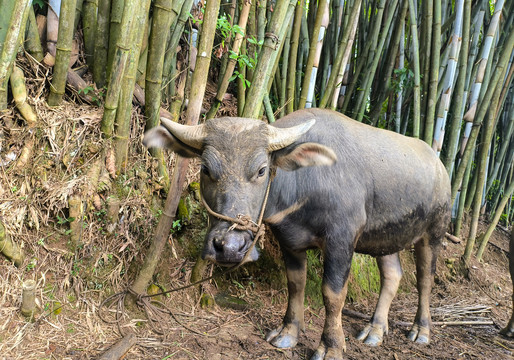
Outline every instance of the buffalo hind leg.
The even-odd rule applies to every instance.
[[[413,325],[408,335],[409,340],[426,344],[430,342],[430,333],[431,319],[429,306],[430,296],[438,251],[440,242],[435,245],[429,243],[428,237],[424,236],[415,243],[415,248],[417,279],[418,301],[418,308]]]
[[[383,256],[376,258],[380,273],[381,281],[381,285],[380,294],[374,314],[370,322],[359,334],[357,338],[367,344],[373,346],[377,346],[381,344],[383,340],[383,336],[388,334],[388,315],[390,306],[393,299],[396,294],[403,273],[400,265],[399,252],[391,255]]]
[[[281,326],[278,328],[269,332],[266,337],[266,341],[279,348],[293,348],[297,343],[300,330],[304,331],[304,297],[306,277],[306,252],[293,253],[289,252],[283,250],[283,256],[286,268],[288,291],[288,307]]]

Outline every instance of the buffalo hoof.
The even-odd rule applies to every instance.
[[[418,324],[414,324],[408,335],[408,339],[417,343],[422,344],[428,344],[430,340],[430,329],[426,327],[421,326]]]
[[[295,347],[298,341],[299,330],[298,327],[293,324],[287,324],[269,332],[266,337],[266,341],[278,348],[284,349],[291,348]]]
[[[369,324],[357,335],[357,340],[362,341],[366,344],[374,347],[378,346],[382,344],[384,334],[387,334],[387,328],[384,328],[384,326],[377,324]]]
[[[343,358],[341,349],[333,347],[328,347],[324,344],[323,340],[319,346],[311,357],[310,360],[342,360]]]
[[[505,336],[510,338],[514,338],[514,323],[512,324],[509,323],[509,325],[500,331],[500,335],[501,334]]]

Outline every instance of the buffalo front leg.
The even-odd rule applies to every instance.
[[[418,304],[418,308],[413,325],[408,335],[409,340],[426,344],[430,342],[430,333],[431,319],[429,305],[433,278],[434,277],[438,246],[432,246],[429,242],[428,238],[422,237],[415,245],[416,266],[417,276]]]
[[[400,265],[399,252],[391,255],[377,257],[377,263],[379,268],[381,279],[381,286],[380,293],[375,312],[369,323],[360,333],[357,337],[358,340],[364,340],[364,343],[373,346],[377,346],[381,344],[383,340],[383,336],[388,334],[388,315],[390,306],[393,299],[396,294],[403,273]]]
[[[304,331],[304,299],[306,276],[306,252],[294,253],[283,251],[283,255],[286,268],[288,291],[288,307],[281,326],[278,328],[269,332],[266,337],[266,341],[279,348],[293,348],[297,343],[300,330]]]
[[[347,283],[351,262],[351,252],[349,253],[350,257],[344,261],[340,261],[343,259],[333,259],[333,254],[325,253],[324,272],[322,289],[325,308],[325,323],[320,343],[310,360],[342,360],[342,353],[346,350],[345,339],[342,324],[342,312],[347,292]]]

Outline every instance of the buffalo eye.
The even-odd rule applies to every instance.
[[[265,166],[261,168],[260,168],[258,172],[258,177],[261,177],[265,175],[266,171],[266,166]]]
[[[209,177],[210,177],[210,173],[208,168],[206,168],[208,167],[202,164],[201,167],[201,172],[205,175]]]

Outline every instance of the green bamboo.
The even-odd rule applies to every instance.
[[[116,112],[114,142],[116,171],[120,172],[124,172],[127,164],[129,136],[130,132],[133,93],[136,80],[137,69],[140,53],[145,32],[139,30],[146,28],[151,0],[136,0],[135,4],[135,8],[134,20],[129,31],[129,40],[131,45],[129,55],[127,67],[124,73],[120,92],[118,108]]]
[[[338,46],[338,51],[335,58],[331,74],[326,86],[326,91],[320,102],[319,107],[325,108],[329,101],[334,98],[334,93],[337,84],[339,84],[342,80],[342,75],[346,66],[346,62],[344,60],[346,54],[348,54],[353,44],[353,38],[351,34],[359,18],[361,4],[362,0],[356,0],[353,5],[349,13],[351,21],[345,27]]]
[[[257,34],[256,13],[257,13],[256,9],[257,1],[251,1],[250,4],[251,5],[249,14],[248,19],[247,29],[246,33],[248,38],[256,39],[258,35]],[[252,42],[247,42],[246,44],[247,48],[247,52],[250,57],[252,57],[259,52],[259,48]],[[249,80],[253,83],[254,69],[251,67],[247,66],[246,73]]]
[[[463,217],[464,215],[465,203],[469,186],[469,182],[471,171],[472,166],[471,157],[467,164],[459,195],[457,209],[457,213],[455,221],[454,232],[455,237],[459,237],[461,232]]]
[[[155,0],[153,7],[152,29],[149,40],[149,47],[146,70],[145,95],[145,106],[146,124],[145,128],[147,131],[159,124],[159,114],[161,103],[161,96],[162,78],[165,52],[166,38],[170,25],[172,9],[172,0]]]
[[[366,108],[366,104],[368,96],[371,90],[372,81],[373,81],[384,46],[392,21],[398,2],[398,0],[394,0],[391,2],[389,2],[390,6],[389,11],[385,20],[384,26],[382,31],[380,35],[379,42],[377,47],[372,47],[369,57],[371,61],[370,66],[366,70],[366,77],[364,83],[364,89],[359,97],[361,98],[360,103],[360,107],[356,108],[358,109],[356,120],[360,122],[362,121]],[[378,32],[376,35],[378,36]]]
[[[433,0],[425,0],[420,3],[421,12],[418,12],[421,23],[420,26],[420,32],[418,32],[420,64],[420,90],[421,94],[420,109],[420,138],[423,138],[424,127],[426,116],[428,95],[430,88],[430,79],[432,43],[432,31],[434,15],[433,11],[434,9]]]
[[[329,0],[319,0],[317,10],[316,17],[314,22],[313,29],[310,33],[311,35],[310,40],[309,53],[305,67],[304,75],[301,90],[298,108],[302,109],[305,108],[307,101],[307,97],[309,90],[309,86],[313,81],[311,75],[313,71],[320,34],[321,25],[325,14],[325,10],[328,4]]]
[[[107,79],[106,68],[107,70],[107,58],[109,43],[110,14],[111,0],[98,0],[98,10],[95,33],[93,68],[93,78],[96,84],[97,88],[101,89],[106,85]]]
[[[288,28],[287,34],[283,45],[282,56],[281,79],[282,82],[280,87],[279,102],[280,113],[280,117],[283,117],[286,113],[285,109],[287,102],[292,100],[286,99],[287,85],[288,66],[289,64],[288,60],[290,56],[290,50],[291,46],[290,42],[291,40],[292,24]]]
[[[123,12],[120,35],[116,43],[116,49],[112,64],[111,74],[106,94],[104,106],[104,112],[101,124],[102,133],[107,137],[111,137],[113,133],[116,114],[122,84],[123,76],[126,70],[131,46],[130,39],[130,30],[135,19],[137,0],[127,0],[124,7]]]
[[[200,42],[198,48],[198,54],[194,72],[193,73],[191,89],[188,107],[186,114],[186,122],[193,125],[197,123],[199,119],[208,76],[215,31],[220,4],[220,0],[215,0],[207,3],[202,28],[202,32]]]
[[[377,96],[373,96],[378,99],[372,109],[369,115],[369,119],[372,124],[376,126],[381,112],[383,103],[392,93],[394,89],[391,86],[392,74],[397,60],[397,56],[400,46],[400,41],[403,40],[402,35],[408,8],[408,0],[402,0],[403,4],[401,6],[388,48],[388,51],[378,78],[379,80],[377,86]]]
[[[510,121],[509,119],[507,125],[502,135],[502,141],[498,151],[497,160],[493,167],[486,186],[486,192],[487,194],[492,186],[493,182],[497,177],[499,170],[500,166],[503,162],[505,158],[507,151],[514,129],[514,107],[511,107],[510,112]]]
[[[424,141],[428,143],[431,146],[432,145],[434,129],[434,122],[436,110],[437,94],[439,76],[439,72],[441,40],[441,0],[433,0],[433,17],[432,28],[431,51],[429,84],[429,89],[427,93],[425,125],[424,130]]]
[[[290,0],[288,4],[288,1],[278,2],[275,7],[269,25],[266,38],[259,54],[258,61],[254,70],[254,77],[249,90],[246,96],[243,117],[252,118],[257,118],[260,113],[261,106],[271,74],[278,52],[278,47],[282,39],[278,37],[281,26],[289,14],[290,18],[296,4],[296,0]]]
[[[244,109],[245,105],[246,93],[246,65],[243,63],[238,64],[238,69],[240,76],[238,76],[236,80],[237,90],[237,112],[238,116],[243,116]],[[240,50],[243,57],[247,54],[246,49],[246,40],[243,40],[242,46]]]
[[[122,25],[122,20],[124,16],[124,8],[128,5],[124,4],[124,0],[111,0],[111,6],[109,22],[109,39],[107,55],[106,74],[106,80],[108,84],[112,76],[111,75],[115,54],[117,50],[117,45],[120,37],[127,37],[127,33],[123,34],[122,33],[127,31],[125,26]]]
[[[409,0],[409,9],[412,45],[412,52],[413,56],[412,63],[414,75],[414,86],[413,90],[414,94],[413,103],[413,131],[412,136],[419,139],[420,133],[420,117],[421,105],[420,74],[419,51],[419,46],[417,34],[417,29],[416,14],[414,4],[414,0]]]
[[[257,39],[260,43],[260,41],[264,41],[266,28],[267,18],[266,19],[267,4],[267,0],[261,0],[257,2]],[[299,0],[301,2],[305,0]]]
[[[477,260],[481,261],[486,246],[488,242],[490,237],[495,229],[499,221],[505,207],[512,196],[514,192],[514,181],[512,181],[506,190],[500,203],[495,210],[495,214],[484,236],[476,255]]]
[[[468,68],[467,63],[469,49],[468,45],[470,38],[471,3],[471,0],[465,0],[464,3],[462,40],[462,44],[459,56],[459,67],[455,92],[453,98],[452,117],[450,123],[447,143],[448,143],[446,154],[442,158],[443,163],[449,175],[451,175],[453,171],[453,166],[457,152],[458,140],[462,123],[462,113],[464,109],[466,76]]]
[[[230,56],[224,73],[220,83],[219,82],[218,90],[213,103],[206,116],[207,119],[214,118],[222,103],[225,94],[237,63],[237,56],[239,56],[240,49],[242,42],[243,42],[250,10],[250,2],[244,2],[239,17],[239,21],[238,25],[243,33],[237,32],[233,43]]]
[[[236,14],[236,8],[238,8],[238,0],[224,0],[221,5],[221,11],[223,15],[227,17],[231,28],[232,26],[236,20],[237,22],[240,15]],[[219,74],[225,74],[227,64],[229,60],[230,53],[227,51],[223,54],[219,68]],[[232,40],[232,32],[229,32],[226,38],[222,41],[222,45],[225,44],[225,48],[228,48],[228,44],[230,44]],[[244,4],[245,0],[240,1]]]
[[[466,164],[471,154],[471,150],[477,138],[482,122],[492,98],[493,92],[487,89],[483,100],[478,107],[474,99],[478,98],[476,90],[470,101],[470,108],[464,118],[472,125],[468,139],[464,139],[464,149],[460,164],[452,184],[452,196],[451,203],[455,200],[456,194],[462,180],[465,168],[462,164]],[[491,84],[497,84],[500,80],[500,74],[507,64],[510,53],[505,52],[505,47],[502,52],[492,76]],[[481,77],[485,68],[484,61],[487,61],[485,56],[488,52],[485,46],[479,68],[476,83],[480,84]],[[496,30],[497,21],[491,21],[485,42],[492,45],[492,38]],[[499,13],[501,13],[501,7],[503,4],[503,0],[498,0],[495,10],[495,17],[492,19],[499,19]],[[478,88],[478,85],[473,88]]]
[[[61,4],[61,9],[59,19],[59,23],[58,38],[56,48],[56,55],[55,64],[53,70],[53,77],[50,89],[50,94],[48,100],[48,106],[55,106],[59,105],[65,92],[67,74],[70,63],[71,54],[74,29],[72,25],[74,24],[76,1],[78,0],[63,0]]]
[[[290,113],[294,111],[295,107],[296,99],[295,93],[296,87],[296,71],[298,52],[300,40],[300,34],[303,11],[305,4],[305,0],[301,0],[296,8],[293,23],[293,28],[291,36],[291,44],[288,68],[287,81],[287,95],[286,113]]]
[[[82,24],[84,40],[85,58],[89,68],[91,69],[93,68],[95,45],[95,35],[97,19],[98,8],[98,4],[99,0],[84,0],[82,15]]]
[[[495,127],[495,112],[498,105],[501,91],[504,86],[509,86],[510,84],[503,84],[504,76],[506,72],[506,64],[511,56],[514,45],[514,32],[511,32],[506,42],[494,71],[495,78],[498,74],[498,78],[492,80],[487,92],[492,93],[490,103],[489,115],[485,125],[482,145],[479,150],[478,165],[477,171],[478,171],[477,185],[473,204],[473,208],[470,228],[470,232],[463,257],[464,263],[468,263],[471,257],[478,227],[478,220],[482,203],[482,190],[484,186],[486,170],[486,163],[487,155]],[[479,109],[486,108],[485,100],[488,95],[486,95],[483,102]],[[494,92],[489,88],[495,85]],[[483,110],[484,114],[487,111]]]
[[[168,237],[180,198],[185,180],[189,162],[189,160],[178,156],[174,169],[164,213],[160,218],[152,243],[147,253],[139,274],[134,282],[132,289],[138,293],[142,293],[146,288],[153,275],[164,246]],[[202,27],[202,33],[198,48],[198,55],[193,76],[189,103],[186,115],[186,124],[195,126],[198,122],[208,74],[218,14],[220,5],[220,0],[207,2]]]
[[[81,17],[81,16],[83,5],[84,0],[76,0],[75,9],[74,23],[73,28],[75,33],[75,29],[77,29],[78,23]]]
[[[171,24],[175,24],[170,29],[170,35],[168,36],[168,40],[163,68],[163,83],[165,87],[169,88],[170,76],[172,70],[171,68],[174,58],[176,58],[176,50],[180,39],[189,16],[190,11],[194,0],[173,0]],[[167,90],[168,95],[174,91]]]
[[[36,21],[35,14],[32,6],[30,8],[28,22],[27,26],[26,35],[25,47],[29,54],[35,59],[39,62],[41,62],[44,56],[41,42]]]
[[[7,109],[7,99],[8,83],[9,77],[15,58],[20,41],[25,29],[25,25],[29,14],[30,4],[30,0],[20,0],[15,2],[11,15],[7,32],[6,33],[1,50],[0,57],[0,111]]]

